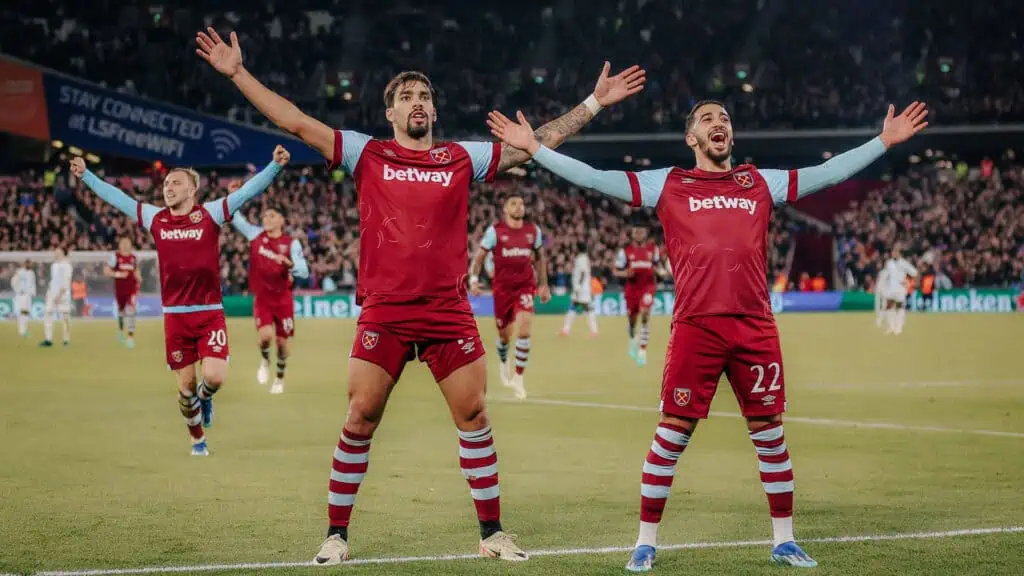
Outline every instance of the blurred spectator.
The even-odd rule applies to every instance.
[[[904,257],[934,277],[935,287],[940,290],[966,286],[1008,286],[1020,284],[1024,267],[1024,167],[1008,161],[999,169],[992,165],[971,169],[959,180],[951,162],[939,161],[928,165],[918,166],[835,217],[834,227],[840,272],[847,278],[847,288],[871,288],[890,250],[898,244]]]
[[[284,3],[251,3],[236,11],[222,2],[213,7],[173,1],[144,9],[124,0],[103,0],[74,4],[49,0],[11,0],[0,13],[0,51],[122,91],[167,101],[241,122],[267,123],[238,92],[194,54],[194,33],[209,23],[225,37],[232,29],[239,34],[247,68],[261,81],[324,121],[377,135],[388,133],[379,96],[388,79],[401,69],[416,68],[430,73],[439,91],[440,133],[449,138],[485,131],[486,111],[522,109],[536,123],[552,119],[587,96],[602,62],[608,58],[617,69],[637,62],[648,70],[648,87],[642,94],[600,115],[588,131],[679,131],[694,100],[713,96],[726,102],[743,129],[876,126],[889,102],[929,101],[933,123],[1024,121],[1024,60],[1021,49],[1024,3],[1013,0],[911,2],[886,0],[818,3],[751,0],[598,0],[520,5],[482,0],[472,3],[449,0],[379,3],[366,12],[358,2],[304,0]]]

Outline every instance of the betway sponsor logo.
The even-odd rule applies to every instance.
[[[192,240],[199,241],[202,237],[205,230],[199,229],[189,229],[185,230],[179,229],[174,229],[170,230],[164,229],[160,229],[160,238],[163,240]]]
[[[258,249],[258,253],[263,256],[269,259],[276,261],[278,257],[277,254],[261,245]]]
[[[383,180],[388,181],[438,183],[446,187],[450,185],[454,172],[450,171],[432,170],[423,170],[413,167],[396,169],[385,163],[383,170]]]
[[[719,196],[715,196],[710,198],[701,199],[689,197],[689,207],[691,212],[696,212],[701,210],[718,209],[740,209],[745,211],[752,215],[755,213],[758,201],[742,198],[738,198]]]
[[[638,260],[634,260],[631,264],[631,268],[636,269],[651,269],[654,267],[653,262],[649,261]]]
[[[506,258],[523,257],[532,257],[533,251],[526,248],[514,247],[512,248],[502,248],[501,255]]]

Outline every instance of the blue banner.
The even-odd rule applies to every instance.
[[[309,164],[323,162],[321,155],[300,141],[289,136],[229,122],[225,120],[196,113],[186,109],[123,94],[61,75],[47,72],[42,76],[51,137],[93,152],[154,161],[159,160],[173,166],[182,165],[198,166],[264,164],[270,161],[274,147],[280,143],[289,149],[292,163]]]
[[[116,302],[112,294],[108,296],[90,296],[86,298],[86,305],[85,314],[92,317],[117,317]],[[162,314],[162,304],[159,296],[155,295],[138,295],[136,302],[136,315],[141,318],[144,317],[160,317]]]

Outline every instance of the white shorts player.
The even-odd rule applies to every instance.
[[[917,277],[917,270],[908,261],[901,257],[898,250],[894,250],[892,257],[887,260],[882,270],[879,274],[876,289],[876,302],[877,310],[876,323],[880,328],[884,322],[886,334],[900,334],[904,328],[906,315],[905,304],[907,293],[907,278]]]
[[[905,302],[907,294],[907,277],[917,277],[917,271],[907,260],[898,256],[896,256],[887,260],[882,272],[879,276],[879,294],[884,301],[897,302],[901,305]]]
[[[36,275],[27,261],[24,266],[16,271],[11,280],[11,286],[14,293],[13,303],[14,305],[14,314],[17,318],[19,335],[23,337],[27,335],[28,319],[31,313],[32,300],[36,293]]]
[[[592,287],[591,264],[588,256],[585,252],[581,252],[575,257],[573,266],[571,300],[569,309],[566,316],[561,335],[569,335],[577,313],[588,312],[588,318],[591,334],[596,336],[598,332],[596,313],[593,307],[593,292]]]
[[[72,267],[63,250],[59,248],[55,251],[55,260],[51,265],[50,281],[46,297],[46,303],[44,321],[44,340],[40,346],[52,346],[54,314],[58,314],[61,318],[63,327],[63,340],[66,347],[70,341],[71,288],[72,274]]]

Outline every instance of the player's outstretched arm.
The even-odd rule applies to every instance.
[[[208,27],[206,32],[198,32],[196,38],[197,48],[196,53],[218,71],[229,78],[250,102],[262,113],[281,129],[297,136],[324,156],[328,160],[332,159],[334,151],[334,133],[332,129],[318,120],[304,113],[295,105],[266,87],[247,71],[243,65],[241,52],[236,33],[232,31],[229,37],[231,44],[226,44],[212,27]]]
[[[633,192],[627,172],[598,170],[582,162],[554,151],[539,142],[534,136],[533,130],[522,112],[517,112],[518,124],[502,116],[489,118],[488,123],[493,135],[507,145],[518,149],[547,169],[577,186],[594,190],[621,200],[629,201],[633,199]]]
[[[154,216],[159,210],[156,206],[140,203],[116,187],[106,182],[87,169],[84,159],[80,157],[74,157],[70,163],[70,171],[103,200],[136,221],[145,228],[148,228]]]
[[[240,188],[230,193],[226,199],[226,206],[228,214],[221,213],[224,202],[217,200],[205,203],[204,206],[211,214],[220,226],[243,205],[266,190],[290,159],[290,154],[283,146],[277,145],[273,153],[273,160],[262,170],[243,184]]]
[[[241,234],[250,242],[262,233],[262,227],[251,223],[239,212],[235,212],[231,220],[232,227]]]
[[[840,154],[821,164],[792,171],[776,170],[759,170],[767,182],[776,203],[792,202],[823,189],[843,182],[867,167],[883,155],[889,149],[907,140],[928,126],[927,118],[928,112],[925,104],[915,101],[896,117],[894,107],[890,105],[879,136],[860,146]]]
[[[605,62],[592,94],[566,114],[538,128],[533,134],[536,140],[549,148],[555,149],[567,139],[580,131],[602,109],[617,103],[643,90],[647,73],[636,64],[609,78],[610,62]],[[501,155],[498,165],[498,171],[503,171],[528,161],[531,156],[522,150],[504,143],[501,148]],[[505,118],[499,111],[490,112],[488,124]]]

